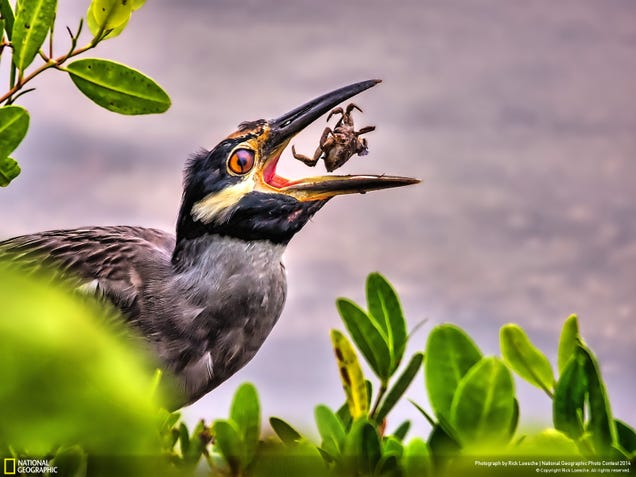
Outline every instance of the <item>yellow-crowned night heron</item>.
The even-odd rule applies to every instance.
[[[186,165],[183,196],[175,236],[159,230],[129,226],[96,227],[52,231],[12,238],[0,244],[3,255],[34,270],[44,263],[53,264],[81,290],[97,294],[113,303],[151,345],[162,366],[178,379],[180,391],[174,407],[192,403],[231,376],[253,357],[268,335],[282,312],[286,293],[286,279],[281,257],[288,242],[332,196],[409,185],[418,181],[410,178],[371,175],[357,176],[323,176],[290,181],[276,174],[276,166],[282,152],[294,135],[339,103],[377,84],[376,79],[341,88],[317,98],[276,119],[246,122],[213,149],[194,155]]]

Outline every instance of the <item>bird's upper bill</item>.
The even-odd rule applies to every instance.
[[[403,186],[418,183],[419,179],[382,175],[329,175],[290,180],[276,174],[276,167],[282,153],[293,137],[317,119],[345,100],[377,84],[381,80],[370,80],[343,87],[314,99],[273,120],[241,124],[240,130],[229,137],[251,137],[246,147],[260,151],[259,157],[254,158],[254,169],[255,189],[264,192],[285,194],[301,201],[325,200],[339,194],[363,193],[369,191]]]

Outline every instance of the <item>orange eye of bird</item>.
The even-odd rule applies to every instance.
[[[228,161],[228,167],[231,172],[240,175],[245,174],[251,170],[254,164],[254,152],[250,150],[246,149],[238,149],[233,152]]]

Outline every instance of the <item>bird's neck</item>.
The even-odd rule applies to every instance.
[[[284,246],[267,241],[247,241],[220,235],[208,234],[194,239],[183,239],[178,243],[173,260],[175,270],[169,285],[170,297],[165,303],[168,308],[177,305],[177,313],[169,313],[170,319],[165,323],[167,336],[172,336],[176,333],[182,347],[176,346],[173,341],[163,344],[165,360],[170,363],[169,367],[176,370],[190,396],[195,399],[214,388],[247,363],[256,353],[272,329],[282,311],[286,294],[286,281],[284,268],[281,262]]]
[[[223,268],[224,264],[232,270],[232,265],[249,263],[255,267],[277,265],[281,262],[285,246],[265,240],[249,241],[237,238],[208,233],[197,237],[189,238],[182,237],[178,239],[172,257],[172,262],[177,272],[195,269],[206,270]]]

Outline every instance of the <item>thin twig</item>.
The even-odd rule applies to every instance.
[[[21,91],[13,97],[11,99],[9,103],[8,101],[8,104],[12,104],[13,103],[21,96],[28,93],[36,90],[36,88],[29,88]]]
[[[26,85],[30,81],[46,70],[52,68],[58,69],[64,62],[89,50],[97,46],[101,39],[97,36],[91,40],[91,42],[80,48],[76,48],[77,42],[83,26],[83,19],[81,19],[78,29],[77,34],[73,35],[69,28],[67,29],[71,35],[71,48],[66,54],[54,59],[49,58],[44,64],[34,70],[28,75],[23,77],[22,74],[19,75],[17,83],[15,83],[15,69],[12,67],[12,80],[10,90],[0,98],[0,104],[6,101],[10,103],[17,98],[11,98]],[[33,90],[29,89],[20,94]],[[46,57],[42,52],[41,56]]]
[[[74,34],[68,26],[66,28],[71,40],[71,44],[67,54],[67,56],[71,55],[72,53],[75,49],[77,45],[79,37],[80,36],[83,24],[83,18],[81,18],[79,23],[78,30],[77,28],[77,33]]]

